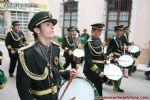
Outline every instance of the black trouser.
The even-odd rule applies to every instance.
[[[9,71],[9,75],[13,75],[16,65],[18,58],[18,53],[14,53],[16,54],[11,54],[10,57],[10,62]]]
[[[99,96],[103,96],[102,90],[102,86],[103,82],[102,83],[102,78],[98,77],[95,78],[89,77],[87,75],[87,79],[92,82],[97,90],[98,90]]]
[[[66,62],[63,67],[65,70],[70,64],[71,62],[71,67],[75,69],[76,69],[77,65],[76,67],[76,63],[73,59],[73,55],[69,55],[69,53],[66,57],[65,55],[65,60]]]

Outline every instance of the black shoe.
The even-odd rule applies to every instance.
[[[8,75],[11,77],[13,77],[13,75],[11,74]]]
[[[145,75],[147,80],[150,80],[149,74],[148,76],[145,71],[144,75]]]
[[[120,92],[124,92],[124,90],[119,88],[117,91]]]

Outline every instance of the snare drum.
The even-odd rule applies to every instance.
[[[73,61],[74,61],[79,64],[83,62],[83,58],[85,54],[83,50],[81,49],[75,49],[73,52]]]
[[[120,56],[118,60],[118,64],[123,67],[128,67],[132,65],[134,61],[135,60],[131,57],[133,56],[127,55],[124,55]]]
[[[66,91],[62,99],[60,100],[94,100],[95,95],[94,92],[94,88],[88,80],[80,77],[76,77],[78,78],[73,79],[70,85]],[[63,93],[66,86],[68,82],[69,81],[67,81],[63,83],[59,91],[58,96],[58,100],[59,100],[62,94]]]
[[[113,64],[107,63],[104,68],[104,75],[106,75],[109,79],[114,80],[119,80],[123,75],[121,70],[118,66]]]
[[[130,54],[131,53],[132,56],[136,58],[138,58],[138,55],[139,57],[141,50],[140,52],[140,47],[136,45],[130,45],[132,46],[128,46],[128,50]]]

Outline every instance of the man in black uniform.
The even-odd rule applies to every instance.
[[[110,55],[115,59],[120,57],[123,53],[121,42],[120,37],[121,34],[123,29],[123,25],[119,25],[114,27],[115,31],[115,37],[114,35],[113,39],[111,39],[108,45],[107,50],[107,54]],[[118,81],[114,81],[113,84],[114,82],[113,86],[114,85],[113,89],[116,91],[120,92],[124,92],[124,90],[120,88],[121,80],[120,78]]]
[[[13,75],[16,65],[16,63],[18,59],[18,52],[17,54],[18,49],[26,45],[27,43],[25,38],[23,32],[20,31],[20,22],[18,21],[13,21],[12,24],[12,30],[9,32],[8,32],[6,37],[5,44],[8,50],[10,59],[9,74],[10,77],[13,77]]]
[[[77,43],[76,45],[77,41],[77,38],[76,40],[75,34],[76,28],[74,27],[70,27],[66,30],[68,30],[68,35],[66,35],[64,39],[62,45],[63,50],[64,48],[64,55],[63,55],[65,58],[66,63],[64,64],[63,68],[66,69],[69,65],[71,62],[71,67],[74,68],[78,67],[76,65],[76,61],[74,61],[74,58],[72,52],[73,54],[73,49],[74,51],[77,47]]]
[[[125,26],[127,27],[124,27],[124,32],[120,37],[121,43],[124,49],[125,49],[125,53],[130,54],[127,49],[127,47],[131,45],[132,43],[129,42],[129,38],[128,38],[130,30],[129,26]],[[134,64],[135,62],[130,66],[128,68],[129,75],[132,75],[130,74],[136,70],[136,66],[134,66]]]
[[[120,39],[122,43],[122,45],[127,46],[131,45],[130,41],[129,43],[129,37],[128,39],[129,33],[130,31],[129,26],[125,26],[127,27],[124,27],[124,32],[120,37]]]
[[[95,86],[98,91],[100,97],[101,95],[102,97],[102,83],[107,81],[107,77],[104,75],[103,71],[104,67],[105,59],[106,58],[104,54],[104,48],[100,38],[101,33],[103,29],[103,28],[105,25],[101,23],[98,23],[90,25],[92,26],[92,31],[91,29],[92,35],[89,39],[87,43],[86,43],[84,47],[85,55],[85,62],[83,72],[87,78],[89,80],[93,83],[94,83]]]
[[[52,26],[56,25],[57,21],[57,20],[52,18],[52,14],[47,12],[39,12],[34,15],[30,21],[29,25],[28,26],[29,30],[33,32],[36,37],[37,42],[36,40],[35,44],[22,48],[19,51],[19,62],[17,72],[16,82],[18,93],[20,97],[21,100],[57,100],[57,92],[59,88],[61,82],[61,78],[60,75],[61,75],[66,79],[70,78],[70,75],[72,79],[73,78],[78,74],[78,70],[73,69],[70,71],[66,71],[59,69],[61,68],[59,62],[59,56],[60,52],[59,45],[51,41],[51,40],[54,36],[54,27]]]

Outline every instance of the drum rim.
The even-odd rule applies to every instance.
[[[108,64],[114,65],[119,68],[120,68],[121,72],[122,72],[121,68],[115,64],[114,63],[110,63]],[[108,76],[106,75],[107,78],[111,80],[112,80],[116,81],[113,79],[108,78]],[[123,72],[120,78],[120,80],[123,76]],[[104,66],[107,65],[106,63]],[[105,66],[104,69],[105,71]],[[104,72],[104,74],[105,74],[105,73]],[[118,78],[118,80],[119,80],[119,79]]]
[[[92,86],[94,94],[94,98],[95,98],[95,94],[94,89],[95,88],[93,84],[92,85],[92,81],[91,83],[87,78],[81,77],[77,77],[74,79],[78,78],[76,79],[83,79],[87,81],[88,81],[88,84],[89,82],[91,86]],[[59,100],[59,94],[62,87],[65,83],[66,82],[70,80],[65,80],[60,86],[58,89],[57,95]]]
[[[90,84],[92,87],[94,92],[94,84],[93,86],[92,82],[90,82],[87,78],[81,77],[76,77],[75,80],[77,78],[87,80]],[[65,84],[65,82],[69,81],[70,80],[66,80],[59,86],[58,93],[58,97],[60,92],[61,87]]]
[[[141,52],[141,47],[139,45],[134,44],[129,46],[130,48],[131,46],[136,46],[139,47],[139,51],[138,52]],[[131,53],[130,51],[132,51],[128,49],[128,51]],[[136,52],[137,53],[137,52]]]

